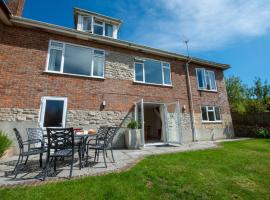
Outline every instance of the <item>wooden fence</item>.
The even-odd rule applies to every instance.
[[[270,132],[270,112],[265,112],[267,113],[246,113],[244,114],[232,113],[232,117],[234,128],[235,136],[240,137],[254,137],[256,136],[256,132],[261,128],[268,129]]]

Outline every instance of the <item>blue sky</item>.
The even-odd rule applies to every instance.
[[[198,5],[198,0],[105,0],[26,0],[26,3],[23,16],[27,18],[43,21],[63,26],[73,27],[73,7],[75,6],[93,11],[113,17],[122,19],[123,21],[119,35],[119,39],[125,40],[183,54],[186,54],[184,40],[189,40],[190,52],[192,56],[203,58],[218,62],[230,64],[232,68],[226,71],[226,76],[233,75],[240,76],[244,83],[251,85],[255,77],[270,80],[270,0],[264,0],[257,1],[251,0],[200,0]]]

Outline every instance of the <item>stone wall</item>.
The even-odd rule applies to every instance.
[[[134,57],[126,54],[120,53],[113,51],[109,51],[108,53],[107,51],[105,66],[105,77],[108,78],[120,80],[129,80],[133,81],[133,69]]]
[[[66,127],[80,127],[84,129],[97,129],[101,126],[117,126],[121,128],[115,137],[113,144],[115,148],[125,148],[124,135],[125,128],[135,113],[131,112],[107,111],[79,110],[68,110],[67,116]],[[15,137],[12,129],[17,128],[21,133],[24,140],[27,140],[26,128],[35,127],[39,127],[38,121],[39,109],[26,109],[4,108],[0,108],[0,130],[3,130],[11,138],[13,142],[14,152],[17,152],[17,141]]]
[[[234,135],[233,125],[232,122],[231,115],[225,114],[222,115],[222,122],[206,122],[202,123],[201,114],[195,114],[195,121],[197,137],[197,140],[214,140],[228,138],[232,138]]]

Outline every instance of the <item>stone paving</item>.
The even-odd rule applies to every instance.
[[[177,146],[148,146],[143,148],[139,150],[114,150],[115,163],[112,162],[110,153],[108,151],[107,168],[106,168],[103,161],[103,157],[101,155],[98,163],[89,162],[89,166],[84,167],[80,170],[78,166],[78,161],[77,157],[73,169],[73,174],[72,178],[79,178],[85,176],[90,176],[122,171],[129,169],[142,159],[144,156],[153,155],[173,153],[179,152],[200,150],[212,148],[217,148],[219,141],[206,141],[204,142],[196,142],[188,144]],[[0,187],[8,186],[34,184],[34,185],[43,184],[44,185],[44,181],[40,181],[42,174],[42,169],[39,168],[39,164],[38,157],[30,156],[28,163],[24,166],[22,170],[18,175],[16,179],[14,179],[14,175],[12,173],[17,160],[17,156],[14,156],[0,161]],[[53,168],[52,166],[48,177],[45,182],[45,183],[50,182],[60,181],[68,179],[69,172],[70,166],[67,161],[59,161],[57,164],[57,168],[56,172],[53,172]],[[225,140],[228,141],[236,141],[234,140]]]

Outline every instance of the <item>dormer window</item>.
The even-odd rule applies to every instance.
[[[103,30],[104,27],[103,22],[95,19],[94,22],[94,33],[100,35],[104,35],[103,31],[104,29]]]
[[[105,26],[105,36],[112,37],[113,37],[113,25],[109,24],[106,23]]]
[[[89,32],[90,31],[91,32],[92,27],[91,29],[92,25],[92,17],[91,17],[85,16],[87,17],[83,17],[83,30]]]
[[[110,37],[117,39],[117,35],[119,28],[121,24],[121,21],[110,17],[105,16],[95,13],[76,8],[75,9],[75,25],[77,30],[79,30],[94,34]]]

